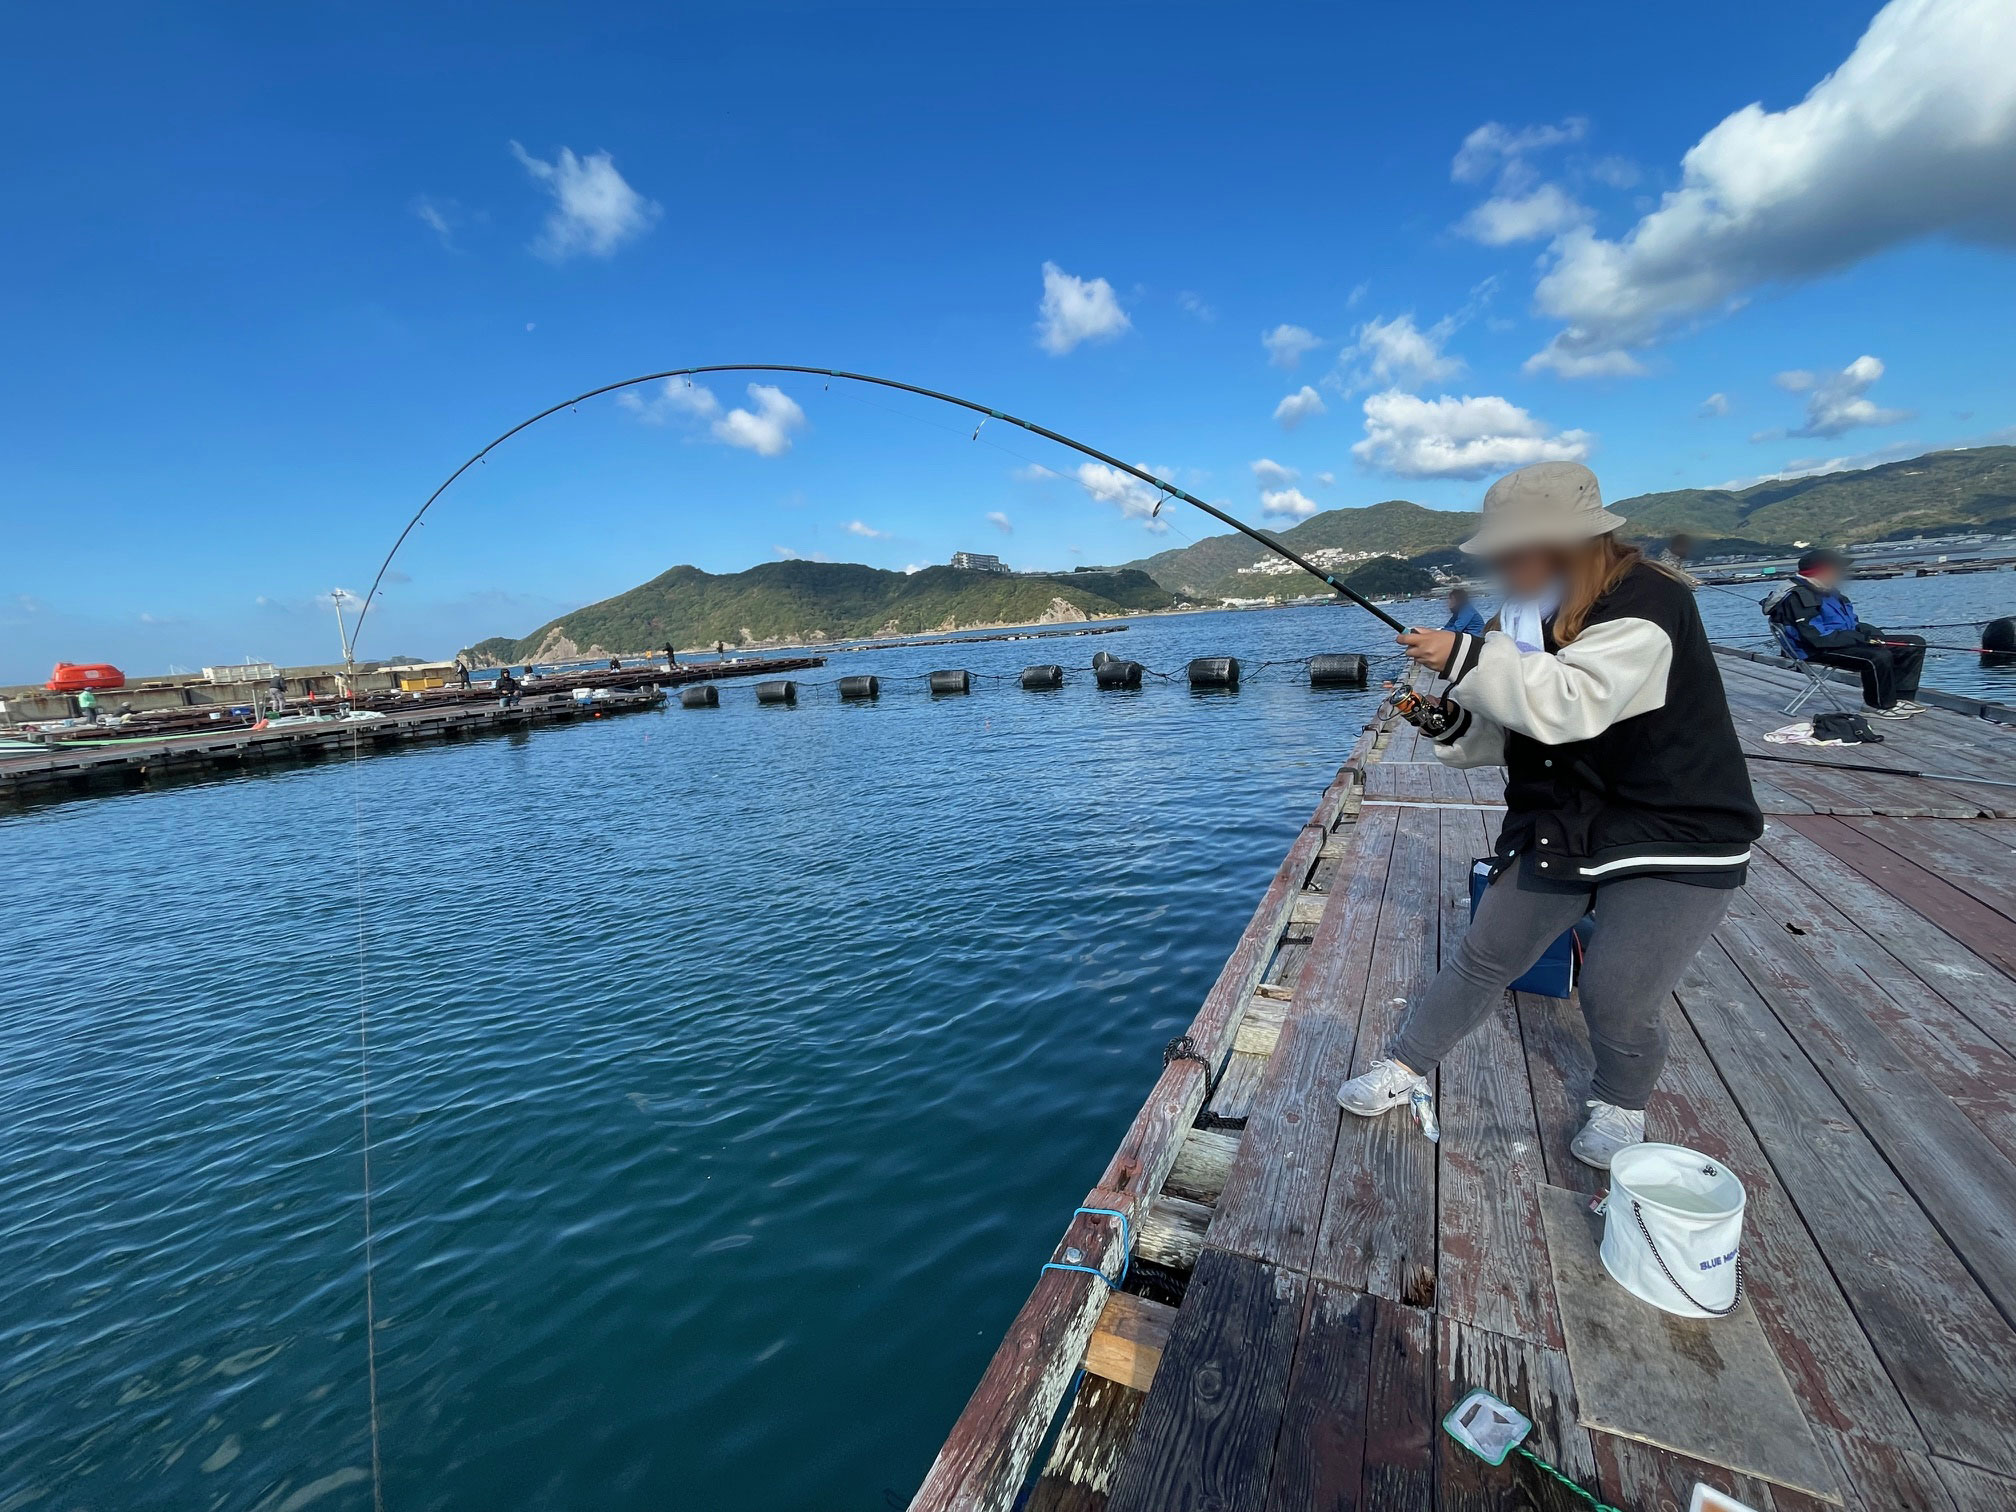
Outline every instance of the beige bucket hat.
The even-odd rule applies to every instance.
[[[1607,534],[1627,524],[1625,518],[1604,510],[1597,478],[1585,465],[1566,461],[1541,462],[1505,475],[1493,484],[1483,499],[1481,525],[1476,535],[1459,545],[1466,554],[1489,556],[1528,546],[1560,545]]]

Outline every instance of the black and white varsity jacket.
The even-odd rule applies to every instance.
[[[1444,696],[1458,707],[1457,722],[1436,743],[1437,757],[1450,766],[1504,765],[1508,814],[1496,849],[1501,865],[1518,855],[1534,880],[1576,884],[1649,873],[1689,877],[1708,885],[1739,886],[1762,823],[1714,657],[1690,589],[1649,564],[1639,564],[1592,608],[1582,632],[1569,646],[1558,646],[1548,621],[1545,654],[1522,653],[1505,633],[1460,634],[1444,675],[1451,683]]]

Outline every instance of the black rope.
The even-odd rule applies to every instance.
[[[1215,1093],[1217,1078],[1215,1067],[1201,1052],[1190,1034],[1185,1033],[1172,1038],[1164,1047],[1162,1061],[1165,1069],[1179,1062],[1190,1061],[1203,1067],[1207,1082],[1205,1100],[1207,1104]]]

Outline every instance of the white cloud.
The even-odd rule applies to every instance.
[[[827,554],[820,552],[802,553],[788,545],[773,545],[773,551],[781,560],[802,560],[816,562],[829,562],[833,559]]]
[[[1894,0],[1875,16],[1848,59],[1791,108],[1773,112],[1754,102],[1726,117],[1683,156],[1680,186],[1617,241],[1574,227],[1561,235],[1535,294],[1540,311],[1565,323],[1540,364],[1568,374],[1570,360],[1644,346],[1689,322],[1734,308],[1759,287],[1806,282],[1899,244],[1938,234],[2005,245],[2016,238],[2016,9],[2006,0]]]
[[[1588,455],[1593,438],[1583,430],[1555,431],[1509,400],[1496,396],[1444,396],[1431,400],[1390,389],[1364,400],[1366,438],[1351,448],[1362,463],[1406,477],[1474,478],[1544,460],[1581,460]]]
[[[986,514],[985,519],[1005,534],[1012,535],[1014,527],[1010,517],[1003,511],[991,511]]]
[[[791,434],[805,423],[804,411],[777,387],[751,382],[746,391],[755,407],[753,411],[737,407],[712,423],[711,434],[730,445],[748,449],[767,457],[779,456],[791,447]]]
[[[853,519],[846,524],[845,529],[850,533],[867,539],[882,540],[891,538],[888,533],[874,528],[859,519]]]
[[[1154,515],[1162,494],[1132,476],[1102,464],[1087,462],[1078,467],[1076,475],[1081,486],[1096,500],[1114,505],[1124,517],[1141,521],[1148,529],[1158,532],[1166,530],[1166,524]]]
[[[1217,310],[1194,291],[1184,290],[1177,295],[1177,303],[1182,310],[1204,323],[1214,322],[1217,317]]]
[[[1608,187],[1621,190],[1635,186],[1643,175],[1638,165],[1625,157],[1610,155],[1596,159],[1587,165],[1586,172],[1590,178]]]
[[[1296,325],[1284,323],[1261,335],[1261,345],[1268,351],[1270,364],[1287,369],[1295,369],[1303,355],[1321,345],[1321,339],[1305,328]]]
[[[1516,169],[1524,157],[1535,152],[1580,141],[1586,135],[1588,123],[1584,119],[1571,117],[1556,125],[1538,125],[1514,130],[1498,122],[1488,122],[1472,131],[1465,139],[1452,163],[1451,176],[1458,183],[1480,183],[1497,171],[1502,174],[1507,167]]]
[[[1726,416],[1730,409],[1730,402],[1725,393],[1717,392],[1708,396],[1700,406],[1699,413],[1706,417],[1717,417]]]
[[[1884,375],[1884,364],[1874,356],[1863,355],[1838,372],[1822,375],[1811,381],[1806,423],[1787,434],[1806,437],[1834,437],[1854,428],[1890,425],[1911,418],[1912,411],[1881,408],[1866,396],[1869,389]],[[1781,382],[1793,374],[1780,374]]]
[[[1352,388],[1383,387],[1410,388],[1446,380],[1461,373],[1466,366],[1460,358],[1444,354],[1444,345],[1460,324],[1458,317],[1447,317],[1425,330],[1418,329],[1410,312],[1385,321],[1374,318],[1358,327],[1355,344],[1340,354],[1340,365],[1356,359],[1361,365],[1350,380]]]
[[[1285,486],[1299,480],[1298,470],[1267,458],[1259,458],[1249,465],[1257,484],[1264,488]]]
[[[1810,390],[1816,382],[1816,374],[1807,370],[1788,370],[1776,374],[1773,381],[1780,388],[1791,393],[1801,393]]]
[[[1555,236],[1568,228],[1586,223],[1592,212],[1556,184],[1543,183],[1525,194],[1494,196],[1475,207],[1458,223],[1458,233],[1487,246],[1500,246]]]
[[[532,248],[540,256],[557,263],[581,252],[604,258],[648,230],[661,214],[661,206],[637,193],[615,168],[610,154],[602,151],[581,159],[564,146],[552,163],[533,157],[515,140],[510,149],[527,172],[547,189],[556,202]]]
[[[1318,512],[1319,506],[1298,489],[1289,487],[1284,489],[1262,491],[1261,498],[1263,513],[1303,519]]]
[[[675,418],[709,420],[720,414],[720,402],[709,388],[684,379],[667,379],[655,394],[642,394],[635,388],[623,390],[616,397],[616,404],[647,424],[662,425]]]
[[[1362,281],[1353,286],[1345,302],[1347,309],[1354,309],[1361,304],[1369,292],[1369,281]]]
[[[933,564],[927,563],[909,563],[903,569],[906,575],[912,575],[925,570]]]
[[[1643,375],[1646,367],[1628,351],[1621,348],[1583,348],[1557,335],[1546,348],[1528,358],[1522,366],[1522,371],[1528,374],[1550,371],[1563,378],[1629,377]]]
[[[1326,470],[1315,474],[1315,481],[1319,484],[1326,487],[1333,486],[1337,480],[1334,473]]]
[[[1055,470],[1044,465],[1032,462],[1021,465],[1011,470],[1010,477],[1016,481],[1035,484],[1046,484],[1057,480],[1061,476]]]
[[[1042,266],[1044,291],[1039,307],[1041,318],[1037,327],[1039,344],[1053,355],[1064,355],[1083,342],[1112,339],[1132,326],[1106,278],[1085,280],[1065,272],[1054,263],[1046,261]]]
[[[444,248],[454,251],[454,232],[461,218],[459,208],[454,201],[437,201],[425,195],[415,197],[411,207],[415,216],[435,234]]]
[[[1274,409],[1274,417],[1285,430],[1292,430],[1309,416],[1326,413],[1326,407],[1321,397],[1313,387],[1304,384],[1297,392],[1285,396]]]

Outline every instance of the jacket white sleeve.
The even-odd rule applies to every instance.
[[[1434,752],[1440,763],[1453,768],[1465,768],[1504,765],[1504,728],[1492,720],[1463,708],[1455,725],[1447,733],[1434,739]]]
[[[1661,708],[1666,701],[1673,646],[1667,632],[1647,619],[1623,618],[1591,625],[1573,642],[1554,654],[1522,653],[1507,634],[1460,635],[1445,674],[1459,703],[1472,713],[1550,746],[1590,739],[1618,721]]]

